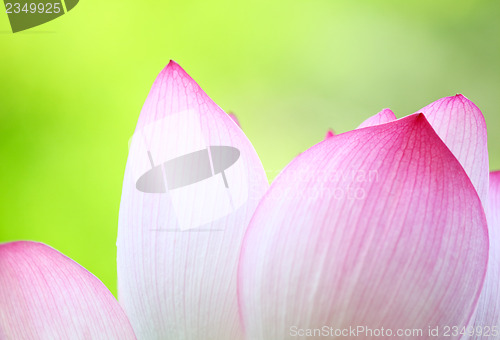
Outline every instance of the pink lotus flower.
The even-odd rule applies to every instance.
[[[119,305],[108,290],[92,274],[53,249],[37,243],[19,242],[0,245],[0,338],[75,338],[134,339],[134,332],[138,339],[258,339],[321,338],[316,331],[341,331],[358,326],[377,331],[404,332],[403,338],[432,338],[429,332],[437,330],[439,339],[449,326],[449,338],[482,338],[487,326],[491,335],[500,324],[500,233],[500,172],[489,174],[485,121],[479,109],[463,95],[444,98],[400,120],[388,108],[363,123],[357,130],[341,134],[328,134],[326,139],[298,156],[281,173],[269,188],[259,157],[234,119],[222,111],[177,64],[172,61],[158,76],[145,103],[130,146],[121,201],[117,247]],[[365,332],[360,338],[376,337]],[[468,325],[470,335],[461,330]]]

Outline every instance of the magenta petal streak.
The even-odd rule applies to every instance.
[[[488,256],[488,236],[486,220],[479,197],[464,170],[421,113],[385,124],[352,131],[329,138],[298,156],[274,182],[257,209],[244,240],[240,261],[238,284],[241,315],[249,339],[293,339],[293,329],[318,328],[326,325],[338,328],[365,326],[373,328],[406,329],[413,328],[427,330],[428,326],[467,325],[477,302],[485,275]]]
[[[0,339],[87,339],[118,340],[135,339],[132,328],[124,312],[112,294],[97,278],[82,267],[56,250],[40,243],[24,241],[0,244]]]

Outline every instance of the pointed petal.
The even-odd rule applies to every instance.
[[[238,340],[242,335],[238,313],[236,281],[238,257],[242,240],[250,219],[260,199],[267,189],[268,185],[264,170],[254,149],[242,131],[203,91],[178,64],[171,62],[158,76],[142,110],[130,148],[124,180],[120,210],[117,248],[119,298],[139,338],[176,339],[201,339]]]
[[[333,130],[334,129],[329,129],[326,134],[325,137],[325,139],[331,138],[331,137],[335,136],[335,134]]]
[[[469,176],[480,197],[486,210],[488,206],[488,194],[489,166],[487,144],[487,133],[485,120],[482,113],[476,105],[461,94],[450,97],[446,97],[436,101],[423,108],[419,112],[424,113],[427,119],[437,133],[459,161]]]
[[[228,114],[233,121],[241,128],[241,126],[237,117],[234,113],[228,113]]]
[[[396,117],[393,111],[387,108],[381,111],[375,115],[367,119],[361,124],[357,127],[359,128],[357,129],[371,126],[374,126],[386,123],[396,120]]]
[[[488,226],[490,238],[490,247],[488,268],[483,289],[481,293],[473,324],[474,328],[470,338],[473,339],[490,339],[494,336],[491,331],[492,327],[496,327],[496,331],[500,330],[500,171],[490,173],[490,185],[489,190],[490,204],[488,212]]]
[[[132,328],[124,312],[108,289],[94,276],[78,264],[54,249],[40,243],[23,241],[0,244],[0,339],[135,339]]]
[[[248,339],[291,339],[297,330],[332,325],[339,329],[361,326],[377,329],[428,329],[428,326],[466,325],[476,304],[485,274],[488,252],[488,240],[486,219],[478,196],[465,172],[422,115],[413,115],[390,123],[352,131],[324,141],[298,156],[274,182],[262,200],[251,222],[243,244],[238,277],[241,310]],[[371,338],[364,333],[358,338]],[[422,337],[409,335],[406,339]]]

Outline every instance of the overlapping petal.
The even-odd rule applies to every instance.
[[[275,181],[257,209],[245,238],[240,259],[238,287],[242,318],[249,339],[293,339],[302,330],[333,326],[338,329],[361,326],[373,329],[407,330],[420,329],[425,333],[429,326],[466,325],[476,305],[486,270],[488,251],[488,237],[486,220],[479,197],[462,167],[422,115],[413,115],[393,122],[353,131],[330,138],[299,155]],[[404,338],[422,338],[417,333]],[[368,333],[360,338],[373,338]]]
[[[469,176],[480,197],[484,207],[487,211],[488,205],[488,197],[489,165],[487,145],[487,133],[485,119],[478,107],[471,101],[461,94],[440,99],[430,104],[418,111],[425,114],[426,118],[443,141],[448,147],[459,161]]]
[[[94,276],[82,267],[59,252],[43,244],[32,242],[14,242],[0,245],[0,339],[104,339],[135,339],[132,328],[124,312],[108,289]]]
[[[468,328],[467,333],[471,339],[490,339],[500,337],[500,171],[490,173],[489,203],[490,202],[488,213],[488,225],[490,240],[490,248],[487,274],[476,312],[474,320],[471,324],[473,328]]]
[[[149,339],[199,339],[236,340],[242,337],[238,311],[236,278],[238,259],[242,240],[250,219],[260,199],[267,189],[268,185],[264,170],[254,149],[242,131],[227,114],[216,105],[178,64],[171,62],[157,78],[144,105],[131,143],[124,180],[120,210],[117,248],[119,299],[127,313],[138,337]]]
[[[359,128],[357,129],[372,126],[374,126],[386,123],[396,120],[396,117],[393,111],[387,108],[381,111],[375,115],[367,119],[357,127]]]

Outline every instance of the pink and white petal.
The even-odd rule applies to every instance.
[[[228,113],[228,114],[233,121],[241,128],[240,122],[239,121],[237,117],[234,113]]]
[[[125,173],[119,217],[117,248],[119,298],[139,338],[176,339],[202,339],[237,340],[243,337],[238,314],[237,287],[236,283],[238,259],[243,237],[256,206],[269,186],[260,160],[250,142],[229,116],[215,104],[180,66],[172,61],[158,76],[143,107],[131,144]]]
[[[386,123],[391,122],[397,119],[393,111],[387,108],[381,111],[375,115],[367,119],[357,127],[359,128],[357,129],[367,127],[374,126]]]
[[[466,325],[476,305],[485,275],[488,255],[488,235],[485,215],[476,192],[464,170],[422,115],[413,115],[390,123],[356,130],[335,136],[316,145],[296,158],[273,183],[258,207],[245,237],[240,258],[238,281],[241,316],[249,339],[293,339],[302,330],[333,326],[338,329],[361,326],[376,329],[422,329],[427,332],[428,326]],[[369,334],[360,334],[359,338],[370,339]],[[421,338],[415,335],[405,339]]]
[[[476,189],[486,211],[488,207],[488,195],[489,165],[487,145],[487,132],[485,120],[483,115],[479,108],[471,101],[461,94],[440,99],[423,108],[419,112],[424,113],[427,119],[439,136],[452,152],[462,165]]]
[[[136,339],[132,328],[123,310],[108,289],[92,274],[75,262],[54,249],[44,244],[26,241],[0,244],[0,339],[7,339],[132,339]]]
[[[473,322],[471,324],[474,328],[473,332],[469,338],[472,339],[491,339],[493,336],[492,331],[495,326],[496,332],[500,331],[500,171],[490,173],[489,192],[488,226],[490,238],[490,247],[488,267],[487,273]]]

